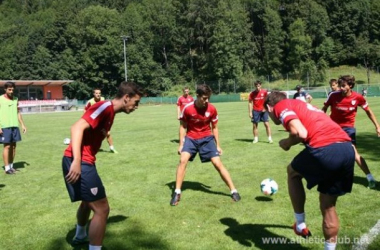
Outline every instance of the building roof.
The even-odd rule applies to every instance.
[[[30,85],[39,86],[48,86],[46,85],[53,86],[63,86],[70,83],[75,82],[72,80],[0,80],[0,87],[3,87],[6,82],[13,82],[16,84],[16,88],[18,86],[32,86]]]

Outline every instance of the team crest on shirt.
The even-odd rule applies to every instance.
[[[356,103],[356,100],[352,100],[351,103],[353,105],[357,104]]]
[[[94,196],[97,195],[98,191],[98,188],[97,187],[89,189],[91,190],[91,192]]]
[[[205,116],[208,117],[210,116],[210,112],[205,112]]]

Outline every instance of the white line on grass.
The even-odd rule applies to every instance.
[[[352,249],[355,250],[366,250],[375,237],[380,234],[380,220],[378,220],[374,227],[370,229],[368,233],[363,235],[359,240],[359,241],[354,244]]]

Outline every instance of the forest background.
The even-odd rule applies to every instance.
[[[241,92],[250,91],[253,80],[278,81],[292,79],[315,86],[326,84],[329,69],[343,65],[363,68],[367,74],[366,85],[371,83],[371,72],[379,72],[380,60],[380,1],[376,0],[64,0],[0,0],[0,79],[29,80],[56,80],[69,79],[75,82],[65,87],[65,94],[68,98],[85,99],[91,95],[92,88],[101,87],[105,96],[113,96],[119,83],[127,78],[141,84],[150,96],[169,96],[179,92],[183,86],[204,83],[218,84],[220,92],[229,93],[231,83],[235,86],[234,91]]]

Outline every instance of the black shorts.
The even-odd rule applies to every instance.
[[[2,128],[3,134],[0,134],[0,143],[5,144],[13,143],[16,142],[21,141],[21,136],[20,131],[18,127],[11,127],[7,128]]]
[[[351,139],[352,144],[356,145],[356,128],[354,127],[342,127],[342,128],[347,134]]]
[[[96,201],[106,197],[105,189],[99,176],[96,169],[96,166],[85,162],[81,162],[81,175],[77,182],[73,184],[66,183],[65,177],[68,173],[72,162],[72,158],[64,156],[62,162],[63,175],[65,182],[70,198],[72,202],[78,201],[80,200],[90,202]]]
[[[324,147],[316,148],[312,148],[308,146],[295,157],[291,163],[292,168],[303,176],[307,182],[307,188],[310,189],[317,185],[319,185],[317,189],[320,193],[339,196],[351,192],[352,188],[354,171],[355,157],[355,153],[351,142],[347,142],[343,143],[335,143]]]
[[[191,154],[189,161],[193,161],[193,160],[199,151],[200,158],[202,163],[211,161],[211,159],[215,157],[219,157],[219,153],[216,146],[214,135],[199,139],[192,139],[186,136],[185,139],[184,145],[181,152],[187,152]]]
[[[263,122],[267,122],[269,121],[269,117],[268,112],[264,111],[257,111],[253,110],[252,113],[252,117],[251,122],[254,123],[259,123],[260,121]]]

